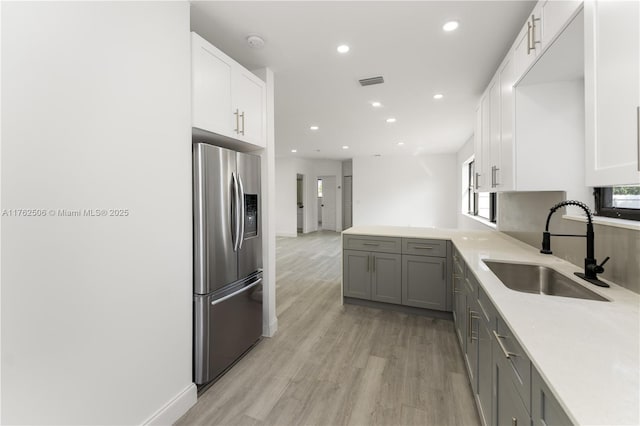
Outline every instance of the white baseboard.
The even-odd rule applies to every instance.
[[[177,421],[183,415],[197,402],[197,389],[196,384],[192,383],[188,386],[143,423],[143,425],[171,425]]]
[[[273,337],[275,334],[278,328],[278,321],[277,316],[270,324],[266,325],[263,326],[263,336],[266,337]]]
[[[277,232],[276,235],[276,237],[297,237],[297,233],[279,232]]]

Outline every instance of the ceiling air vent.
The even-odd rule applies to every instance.
[[[382,76],[379,76],[375,77],[367,78],[359,80],[360,85],[362,86],[366,86],[385,83],[384,82],[384,80]]]

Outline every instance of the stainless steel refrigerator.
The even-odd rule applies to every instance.
[[[194,382],[199,385],[208,383],[223,372],[260,339],[262,332],[262,248],[260,223],[260,157],[233,151],[204,143],[193,143],[194,231]]]

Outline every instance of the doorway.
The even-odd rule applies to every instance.
[[[304,230],[304,176],[301,174],[296,174],[297,196],[297,201],[296,199],[297,207],[297,232],[301,234]]]
[[[317,178],[318,204],[318,229],[336,231],[336,176],[321,176]]]
[[[343,230],[347,229],[352,227],[352,220],[353,216],[352,209],[352,176],[344,176],[343,181]]]

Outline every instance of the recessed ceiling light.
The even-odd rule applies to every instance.
[[[337,48],[337,50],[338,52],[343,54],[349,52],[350,48],[348,45],[339,45]]]
[[[394,117],[386,119],[387,124],[388,123],[392,123],[396,122],[396,118],[392,118]]]
[[[441,99],[443,98],[443,94],[439,93],[436,94],[432,97],[437,100]]]
[[[456,30],[458,28],[459,24],[457,21],[449,21],[444,24],[442,28],[443,28],[443,30],[448,32]]]
[[[297,153],[297,149],[292,149],[291,152],[293,153]]]
[[[343,146],[342,147],[343,150],[349,149],[349,146],[345,146],[347,145]]]
[[[380,102],[376,101],[375,101],[370,104],[374,107],[380,107],[382,106]]]
[[[310,130],[311,130],[315,131],[319,129],[319,127],[314,125],[315,126],[310,126]]]
[[[404,142],[398,142],[397,145],[399,146],[403,146],[404,144]]]

